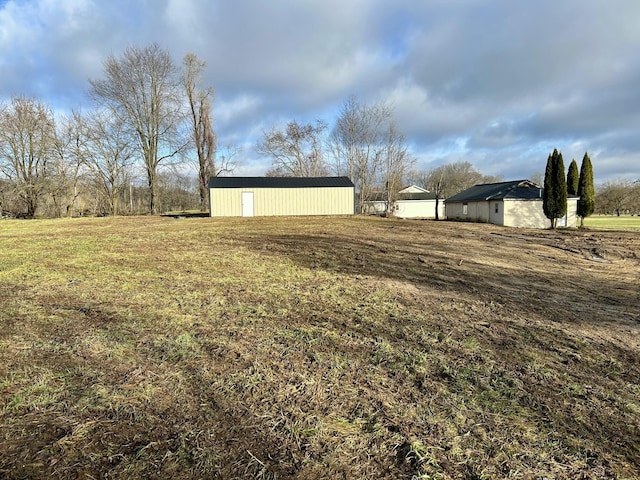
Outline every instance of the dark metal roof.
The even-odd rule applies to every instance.
[[[209,188],[306,188],[329,187],[354,187],[354,185],[348,177],[343,176],[341,177],[211,177],[209,183]]]
[[[473,201],[481,201],[511,199],[542,199],[542,188],[529,180],[517,180],[511,181],[476,185],[447,199],[445,203]]]

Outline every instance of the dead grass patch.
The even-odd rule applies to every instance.
[[[640,238],[623,232],[531,231],[447,222],[413,222],[371,218],[181,219],[142,217],[1,223],[0,250],[0,476],[11,478],[128,477],[222,478],[636,478],[640,467],[640,338],[638,301]]]

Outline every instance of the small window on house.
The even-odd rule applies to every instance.
[[[496,214],[499,213],[499,203],[495,203],[495,212]]]
[[[468,205],[467,203],[463,203],[463,207],[462,205],[463,211],[463,215],[468,215]]]

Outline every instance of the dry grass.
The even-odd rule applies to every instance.
[[[640,236],[623,232],[510,230],[487,225],[386,220],[373,218],[185,219],[141,217],[47,221],[2,221],[0,229],[0,477],[13,478],[465,478],[640,478]]]

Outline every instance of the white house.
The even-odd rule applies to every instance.
[[[436,202],[436,195],[429,191],[421,187],[415,185],[411,185],[399,191],[389,210],[392,215],[401,218],[408,218],[431,219],[436,218],[436,203],[438,204],[438,218],[444,218],[444,204],[442,199]],[[365,213],[374,214],[383,214],[387,211],[388,197],[387,192],[381,192],[374,195],[370,201],[364,202]]]
[[[445,211],[448,219],[474,221],[506,226],[529,228],[550,228],[550,221],[543,212],[543,188],[528,180],[511,181],[476,185],[445,200]],[[558,227],[575,227],[577,223],[577,207],[578,197],[570,196],[567,202],[567,214],[558,220]]]

